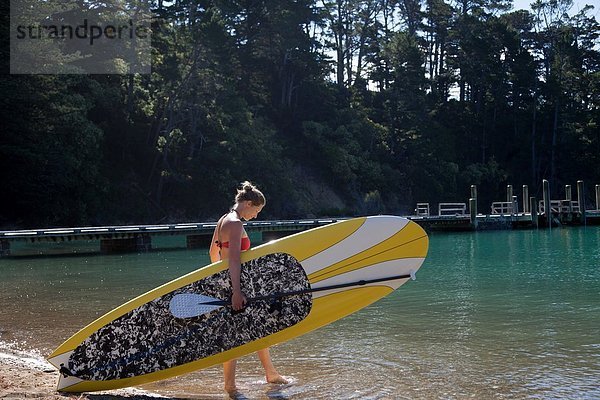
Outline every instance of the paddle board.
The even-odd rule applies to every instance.
[[[363,308],[395,290],[412,277],[424,261],[428,248],[428,236],[416,223],[397,216],[375,216],[351,219],[323,226],[267,243],[242,253],[241,283],[242,289],[249,301],[243,312],[235,312],[227,305],[231,295],[227,260],[211,264],[158,287],[114,309],[79,331],[57,348],[47,359],[60,371],[58,390],[69,392],[106,390],[136,385],[171,377],[224,362],[291,339],[328,324]]]

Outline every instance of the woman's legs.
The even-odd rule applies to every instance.
[[[260,350],[257,353],[265,371],[266,377],[267,382],[271,383],[286,384],[289,382],[280,375],[276,370],[272,362],[270,355],[269,348],[264,349]]]
[[[286,379],[281,376],[276,370],[272,362],[270,355],[269,348],[256,351],[265,371],[267,383],[285,384],[289,383]],[[233,359],[223,363],[224,384],[224,388],[229,394],[237,391],[235,380],[236,380],[236,366],[237,360]]]
[[[236,376],[236,366],[237,360],[233,359],[223,363],[224,385],[224,390],[230,393],[237,391],[235,380]]]

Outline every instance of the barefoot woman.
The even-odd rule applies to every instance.
[[[264,195],[250,182],[246,181],[241,184],[242,189],[237,191],[234,204],[229,213],[225,214],[218,222],[214,232],[209,253],[212,263],[222,259],[229,259],[229,270],[232,286],[232,308],[237,311],[243,309],[246,299],[241,290],[240,277],[241,270],[240,261],[240,253],[250,248],[250,241],[244,229],[242,220],[250,220],[257,217],[266,203]],[[269,348],[265,348],[257,352],[265,371],[267,382],[274,383],[288,383],[275,369],[270,358]],[[224,389],[230,393],[237,391],[235,380],[236,366],[236,359],[223,363],[224,379]]]

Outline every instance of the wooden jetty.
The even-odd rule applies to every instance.
[[[528,185],[523,185],[522,198],[522,205],[520,209],[517,197],[513,193],[513,186],[508,184],[506,201],[492,202],[489,214],[478,213],[477,194],[477,189],[476,185],[471,185],[471,196],[468,203],[438,203],[437,215],[431,215],[430,203],[416,203],[415,216],[409,217],[429,231],[465,231],[495,229],[511,229],[548,228],[560,226],[595,225],[600,225],[600,185],[595,185],[595,209],[586,208],[583,181],[577,181],[577,200],[573,199],[571,185],[565,185],[565,199],[551,199],[550,194],[549,181],[543,180],[543,199],[538,202],[535,197],[529,197]]]
[[[595,185],[595,209],[586,208],[583,181],[577,181],[577,199],[573,199],[571,185],[565,185],[565,199],[550,199],[549,181],[543,180],[543,199],[539,201],[534,197],[529,197],[528,185],[523,185],[521,208],[513,190],[512,185],[508,185],[506,201],[492,202],[489,214],[478,213],[477,186],[471,185],[471,196],[468,203],[438,203],[437,214],[433,214],[429,203],[417,203],[414,215],[406,216],[430,232],[443,231],[465,231],[503,229],[524,229],[579,225],[600,225],[600,185]],[[25,241],[31,243],[48,242],[98,241],[100,253],[141,252],[153,249],[152,238],[159,236],[184,236],[186,248],[205,248],[209,245],[216,222],[197,223],[88,227],[0,231],[0,256],[11,256],[11,243]],[[250,221],[245,223],[246,230],[259,242],[265,242],[305,230],[347,219],[348,218],[325,218],[319,219],[260,221]]]
[[[40,229],[5,231],[0,231],[0,256],[11,255],[11,243],[25,241],[31,243],[54,242],[89,241],[99,241],[99,249],[100,253],[142,252],[152,250],[152,238],[158,236],[184,236],[187,249],[208,247],[217,222],[199,223],[145,225],[109,226],[66,228]],[[325,225],[344,219],[326,219],[286,220],[264,221],[250,221],[244,223],[246,230],[260,241],[269,241],[298,232]]]

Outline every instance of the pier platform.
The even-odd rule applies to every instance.
[[[18,255],[11,252],[12,244],[19,241],[30,243],[86,241],[98,242],[97,251],[104,254],[111,254],[129,252],[145,252],[153,249],[153,239],[162,236],[180,236],[185,238],[183,247],[192,248],[208,248],[216,222],[202,223],[87,227],[0,231],[0,256]],[[453,232],[483,230],[524,229],[544,228],[548,226],[545,214],[535,216],[528,212],[506,215],[486,215],[478,214],[474,220],[470,215],[406,216],[423,227],[427,232]],[[323,219],[255,221],[245,222],[245,229],[257,242],[265,242],[306,230],[343,220],[349,218],[325,218]],[[552,226],[600,225],[600,211],[587,210],[583,220],[581,213],[559,214],[552,214]]]
[[[39,243],[50,243],[80,241],[99,241],[99,252],[106,254],[149,251],[153,249],[152,239],[161,236],[180,236],[185,238],[186,247],[191,249],[208,247],[212,238],[212,234],[216,226],[216,222],[198,223],[110,226],[40,229],[0,231],[0,256],[14,255],[11,250],[15,242]],[[335,219],[323,219],[254,221],[245,222],[244,225],[247,232],[260,242],[265,242],[298,232],[329,224],[347,218]]]
[[[519,213],[512,215],[497,215],[493,214],[487,215],[478,214],[476,218],[476,223],[474,224],[469,215],[445,216],[410,216],[408,218],[416,222],[429,232],[444,231],[463,231],[486,230],[519,229],[526,229],[545,228],[549,226],[545,214],[538,215],[537,223],[530,213]],[[567,226],[600,225],[600,211],[587,210],[585,222],[582,222],[580,213],[560,214],[554,214],[552,217],[552,227]]]
[[[543,192],[543,199],[538,201],[535,197],[529,197],[529,190],[527,184],[522,186],[522,206],[520,207],[512,185],[507,185],[506,200],[491,203],[490,214],[478,213],[477,196],[477,185],[471,185],[471,196],[466,203],[459,202],[437,203],[437,215],[432,215],[430,203],[417,203],[414,214],[406,217],[417,223],[428,232],[447,232],[510,229],[530,229],[572,226],[600,225],[600,185],[595,185],[595,209],[586,206],[585,186],[582,180],[577,181],[576,200],[571,185],[565,185],[564,198],[553,200],[550,196],[550,183],[545,178],[542,182]],[[178,247],[197,248],[209,248],[216,222],[193,223],[86,227],[0,231],[0,257],[13,255],[13,243],[22,242],[32,244],[46,242],[60,243],[76,241],[85,241],[97,243],[94,251],[106,254],[128,252],[146,252],[154,249],[154,239],[164,236],[185,237],[184,244]],[[254,242],[265,242],[306,230],[348,219],[349,218],[322,218],[314,219],[259,221],[248,221],[243,224]]]

